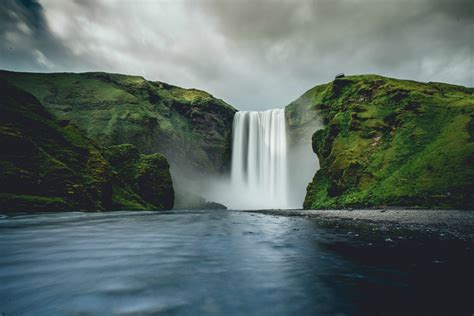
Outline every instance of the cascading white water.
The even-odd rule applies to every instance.
[[[233,124],[232,157],[230,179],[226,177],[219,177],[206,179],[206,184],[202,186],[200,194],[210,201],[221,203],[232,209],[296,209],[302,207],[307,186],[319,168],[319,161],[312,149],[312,136],[315,131],[324,127],[317,113],[309,113],[296,132],[289,124],[288,131],[284,108],[262,112],[256,112],[240,111],[235,114]]]
[[[236,113],[233,122],[233,132],[231,178],[231,185],[233,193],[239,197],[235,205],[229,205],[233,209],[259,208],[263,209],[276,208],[289,208],[288,190],[286,125],[284,109],[275,109],[261,112],[253,111],[241,111]]]

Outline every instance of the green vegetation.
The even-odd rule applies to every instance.
[[[0,145],[3,149],[0,158],[0,202],[4,210],[48,210],[165,209],[172,207],[174,195],[167,161],[158,151],[168,158],[182,187],[180,194],[189,198],[185,185],[208,174],[224,172],[229,167],[232,122],[235,111],[231,106],[203,91],[176,87],[160,82],[150,82],[141,77],[102,73],[82,73],[35,74],[0,71],[2,98],[0,106]],[[424,83],[386,78],[374,75],[340,77],[330,83],[315,87],[286,107],[290,146],[296,148],[306,141],[302,137],[317,128],[322,117],[325,128],[314,133],[312,140],[313,149],[318,155],[321,167],[308,187],[304,208],[372,207],[388,205],[439,208],[472,208],[474,204],[472,194],[474,187],[474,89],[439,83]]]
[[[123,144],[107,148],[105,156],[111,164],[114,169],[125,182],[123,186],[127,186],[142,199],[161,209],[170,209],[173,207],[174,195],[168,162],[165,157],[158,153],[146,155],[141,154],[136,147],[130,144]],[[113,192],[114,201],[118,204],[113,206],[118,209],[123,208],[134,208],[129,201],[132,200],[135,204],[135,199],[126,198],[130,191],[119,188]]]
[[[224,172],[229,166],[231,133],[232,122],[235,111],[231,106],[203,91],[192,89],[185,89],[159,82],[152,82],[136,76],[102,73],[60,73],[46,74],[0,71],[0,78],[34,95],[44,107],[60,120],[68,120],[78,126],[87,136],[103,146],[109,146],[127,143],[133,144],[144,153],[163,153],[178,171],[198,171],[204,174]]]
[[[142,175],[139,181],[140,185],[147,185],[151,189],[135,188],[135,182],[129,182],[129,177],[121,175],[121,170],[111,166],[104,156],[100,147],[82,134],[75,124],[68,120],[58,120],[48,113],[34,96],[11,85],[4,80],[0,80],[0,145],[2,149],[0,156],[0,211],[27,211],[106,210],[119,208],[138,209],[160,209],[173,208],[173,190],[166,160],[160,155],[140,155],[136,169],[148,174]],[[150,181],[147,175],[152,175],[154,179]]]
[[[308,91],[292,105],[291,112],[304,123],[299,112],[318,112],[324,118],[325,128],[313,134],[313,149],[318,155],[321,167],[308,187],[304,208],[374,207],[388,205],[439,208],[472,208],[474,204],[474,126],[474,89],[439,83],[424,83],[392,79],[374,75],[342,77],[328,84],[318,86]]]

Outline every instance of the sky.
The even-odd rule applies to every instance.
[[[39,72],[71,72],[102,71],[138,75],[154,81],[161,81],[180,86],[205,90],[242,110],[260,110],[283,107],[315,85],[329,82],[340,72],[347,75],[372,73],[398,78],[422,81],[439,81],[473,87],[474,23],[474,0],[263,0],[169,0],[165,1],[87,0],[2,0],[0,4],[0,69]]]

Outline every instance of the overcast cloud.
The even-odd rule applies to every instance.
[[[248,0],[158,1],[70,0],[19,1],[7,0],[0,2],[0,69],[49,72],[64,71],[104,71],[140,75],[150,80],[158,80],[181,86],[203,89],[243,110],[282,107],[316,84],[328,82],[339,72],[350,74],[375,73],[393,77],[427,81],[441,81],[473,87],[474,0],[306,0],[278,1]]]

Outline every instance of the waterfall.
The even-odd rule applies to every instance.
[[[288,191],[286,123],[284,109],[275,109],[261,112],[253,111],[241,111],[236,113],[233,122],[233,131],[231,177],[231,185],[233,193],[237,195],[233,203],[230,207],[238,209],[256,209],[285,208],[289,208]]]

